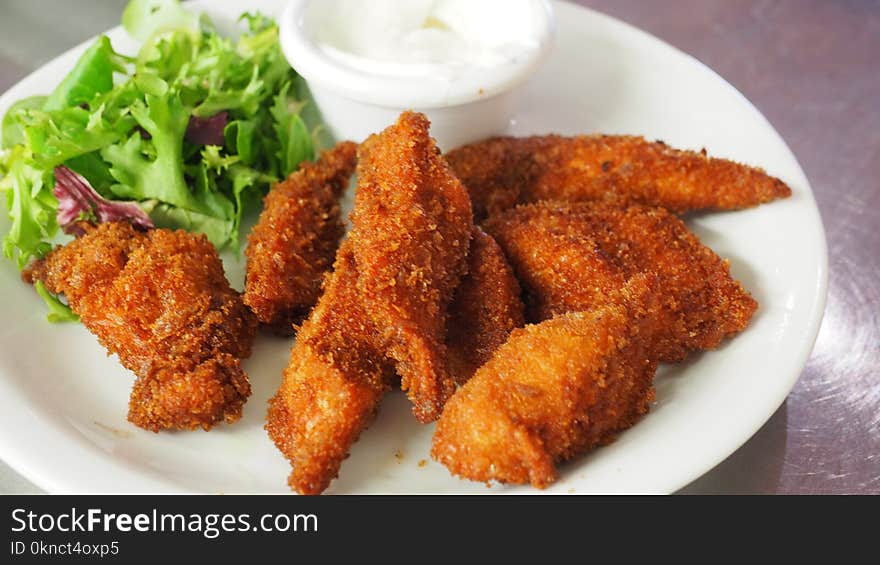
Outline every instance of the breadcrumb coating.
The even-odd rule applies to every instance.
[[[484,364],[498,347],[504,343],[512,330],[524,326],[524,307],[521,297],[521,289],[501,249],[495,241],[479,227],[475,227],[468,257],[468,273],[455,291],[447,323],[447,342],[450,364],[457,383],[464,384],[480,366]]]
[[[549,199],[569,201],[614,201],[658,206],[679,213],[695,210],[734,210],[753,206],[790,196],[791,189],[780,180],[766,174],[763,170],[724,159],[708,157],[707,153],[673,149],[661,141],[650,142],[639,136],[611,135],[596,135],[569,137],[547,135],[520,138],[497,137],[456,149],[446,155],[447,160],[469,191],[478,221],[520,204]]]
[[[626,283],[626,276],[619,266],[606,255],[588,233],[566,232],[554,229],[539,212],[544,210],[543,204],[521,206],[492,218],[484,224],[484,229],[493,236],[501,247],[523,288],[527,322],[539,322],[567,312],[586,310],[603,304]]]
[[[410,398],[416,418],[424,423],[435,420],[456,387],[447,362],[445,339],[447,311],[452,295],[467,267],[467,256],[473,225],[471,205],[466,189],[452,173],[428,132],[429,122],[422,113],[404,112],[395,124],[370,137],[359,146],[357,171],[358,181],[352,218],[353,228],[351,234],[359,276],[358,285],[377,330],[384,340],[389,356],[395,360],[402,387]]]
[[[544,489],[556,479],[556,464],[614,440],[619,432],[631,426],[647,411],[654,396],[652,381],[657,364],[648,360],[647,349],[649,341],[644,339],[642,322],[650,319],[655,281],[645,274],[635,278],[604,305],[585,312],[572,312],[514,331],[508,340],[448,402],[435,431],[431,455],[454,474],[474,481],[528,484]]]
[[[357,144],[350,142],[343,142],[323,153],[316,163],[304,163],[284,181],[274,186],[264,199],[264,207],[256,225],[252,228],[245,253],[247,262],[244,302],[253,310],[260,322],[281,335],[293,335],[294,325],[306,316],[319,297],[322,279],[332,264],[339,242],[345,231],[340,212],[339,201],[355,169]]]
[[[642,206],[622,206],[606,203],[572,203],[544,201],[510,210],[488,223],[490,231],[505,243],[505,249],[520,259],[520,268],[533,278],[532,270],[545,269],[545,265],[531,266],[541,260],[530,255],[547,256],[543,241],[591,241],[591,247],[580,249],[572,246],[568,253],[593,258],[598,252],[627,278],[642,272],[656,273],[660,282],[662,306],[656,321],[658,330],[653,356],[659,361],[676,362],[683,360],[690,351],[714,349],[725,339],[733,336],[746,328],[758,305],[740,283],[731,277],[728,262],[719,257],[690,231],[681,220],[665,209]],[[551,305],[541,313],[545,317],[559,312],[582,309],[597,301],[590,293],[597,279],[590,270],[583,280],[570,280],[571,270],[563,259],[558,267],[551,266],[542,280],[533,287],[535,293]]]
[[[377,344],[378,333],[357,289],[357,272],[350,240],[346,240],[340,248],[333,272],[328,278],[320,300],[298,333],[281,385],[269,404],[266,428],[271,439],[292,465],[289,486],[302,494],[317,494],[325,490],[336,476],[351,447],[374,417],[380,400],[388,389],[393,367]]]
[[[57,247],[24,274],[29,282],[41,281],[50,292],[63,294],[72,309],[110,354],[118,354],[121,364],[137,375],[129,405],[129,421],[147,430],[210,428],[219,421],[234,422],[240,418],[243,405],[251,391],[247,377],[241,367],[240,358],[249,356],[256,327],[255,318],[226,280],[219,256],[205,236],[162,229],[139,232],[126,222],[111,222],[94,227],[82,224],[85,235],[63,246]]]

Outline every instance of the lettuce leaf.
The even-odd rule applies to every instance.
[[[20,120],[23,126],[27,146],[32,154],[34,166],[44,170],[50,170],[72,158],[98,150],[116,141],[121,137],[120,133],[108,127],[101,115],[102,109],[92,113],[77,106],[51,112],[36,110],[27,111],[20,115]]]
[[[45,302],[49,311],[47,317],[48,321],[52,323],[77,322],[80,320],[78,316],[72,312],[68,305],[62,302],[58,297],[47,290],[41,281],[35,281],[34,286],[37,293]]]
[[[281,165],[281,176],[286,176],[295,169],[301,161],[314,159],[315,151],[311,136],[299,113],[302,107],[301,102],[288,95],[292,83],[287,82],[282,87],[280,92],[275,96],[271,111],[274,122],[273,126],[275,131],[278,143],[276,153]]]
[[[58,110],[89,103],[97,94],[109,92],[113,87],[113,72],[125,72],[125,58],[119,55],[113,50],[109,38],[102,35],[92,44],[80,58],[73,69],[47,98],[43,106],[46,111]]]
[[[5,191],[11,226],[4,238],[2,244],[4,256],[17,262],[18,268],[23,268],[32,257],[41,257],[52,247],[47,240],[55,235],[58,226],[55,217],[57,202],[47,188],[43,171],[32,166],[22,154],[27,150],[22,146],[16,146],[10,153],[7,161],[4,165],[5,172],[0,184],[0,189]]]
[[[32,96],[20,100],[11,105],[2,121],[2,129],[0,129],[0,136],[2,136],[2,149],[8,149],[25,142],[25,137],[24,128],[19,113],[28,110],[43,108],[47,96]]]
[[[197,200],[184,179],[182,152],[183,140],[190,113],[173,91],[167,91],[163,97],[146,93],[144,101],[138,100],[131,106],[130,110],[137,123],[150,137],[146,140],[140,130],[136,130],[125,140],[119,143],[107,144],[101,151],[101,155],[110,165],[110,174],[119,182],[111,187],[112,192],[120,198],[139,200],[155,199],[194,211],[205,211],[205,207]]]
[[[137,203],[124,201],[111,201],[98,194],[85,178],[65,166],[58,166],[54,170],[55,182],[53,194],[59,202],[56,220],[65,233],[82,235],[82,230],[78,223],[84,220],[98,223],[116,221],[127,221],[144,229],[154,228],[154,224]]]
[[[228,243],[232,237],[234,226],[234,221],[220,218],[152,201],[142,203],[142,207],[148,212],[156,227],[162,228],[181,229],[205,234],[214,245],[220,247]]]
[[[258,206],[271,185],[298,168],[300,161],[314,157],[322,127],[303,80],[292,70],[281,52],[276,22],[259,14],[244,14],[240,20],[246,29],[238,38],[221,37],[210,22],[189,12],[176,0],[131,0],[122,18],[128,33],[145,42],[135,58],[116,53],[107,37],[98,37],[50,94],[18,101],[2,119],[0,166],[0,189],[4,194],[12,225],[2,242],[3,254],[21,266],[46,252],[58,231],[59,204],[53,193],[56,166],[77,172],[111,208],[118,201],[132,201],[149,214],[155,225],[204,232],[217,247],[238,246],[243,213]],[[112,214],[86,214],[93,221],[111,218]]]
[[[155,34],[173,30],[198,30],[198,18],[181,6],[177,0],[131,0],[126,7],[122,16],[122,25],[130,36],[141,41],[145,41]]]

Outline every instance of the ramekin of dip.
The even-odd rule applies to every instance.
[[[514,109],[516,87],[529,78],[551,50],[555,29],[552,7],[548,0],[290,0],[282,16],[280,37],[282,49],[290,64],[306,79],[326,124],[336,138],[359,141],[393,123],[401,111],[411,109],[425,112],[432,123],[432,134],[444,150],[506,131]]]

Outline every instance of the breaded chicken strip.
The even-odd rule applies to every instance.
[[[455,475],[481,482],[529,483],[538,488],[545,488],[556,479],[555,465],[595,447],[611,442],[619,432],[631,426],[647,411],[654,396],[652,381],[657,364],[648,360],[647,350],[648,340],[642,338],[643,321],[649,321],[654,281],[642,274],[605,305],[587,312],[570,313],[514,331],[508,340],[449,401],[438,423],[431,454]]]
[[[586,224],[590,236],[630,277],[639,272],[655,272],[662,288],[662,307],[658,324],[665,329],[660,333],[655,354],[658,361],[675,362],[683,360],[690,351],[714,349],[726,338],[730,338],[745,329],[758,306],[756,300],[730,275],[729,262],[721,258],[689,231],[683,222],[665,209],[642,206],[621,207],[607,204],[543,204],[547,213],[545,221],[553,223],[557,228],[578,231]]]
[[[118,354],[121,363],[137,375],[129,405],[129,421],[147,430],[211,428],[216,422],[236,422],[252,389],[238,359],[249,356],[257,322],[227,281],[217,252],[203,235],[159,229],[139,233],[129,223],[115,222],[92,227],[81,223],[86,235],[53,250],[25,274],[30,282],[41,281],[50,292],[63,294],[74,312],[109,352]]]
[[[603,252],[589,234],[566,232],[545,224],[525,207],[520,207],[489,219],[483,227],[500,245],[522,287],[526,310],[526,321],[536,323],[564,313],[585,310],[602,305],[626,283],[626,277],[622,269]]]
[[[250,232],[246,252],[247,264],[244,301],[256,314],[260,322],[280,335],[293,335],[293,324],[302,320],[317,301],[325,272],[330,268],[340,240],[345,232],[340,214],[339,201],[355,168],[357,145],[351,142],[342,142],[332,149],[323,153],[316,163],[302,163],[299,169],[274,187],[264,199],[264,208],[257,223]]]
[[[719,257],[688,230],[682,221],[665,209],[642,206],[623,207],[605,203],[564,203],[547,201],[518,207],[490,221],[490,231],[499,235],[516,256],[540,251],[538,239],[554,242],[561,238],[570,240],[591,239],[602,253],[629,278],[640,272],[655,272],[659,278],[662,300],[654,356],[658,361],[675,362],[683,360],[690,351],[712,349],[747,326],[758,305],[741,284],[730,276],[728,262]],[[549,274],[538,293],[542,296],[560,294],[559,286],[568,286],[562,279],[554,280]],[[572,300],[556,302],[555,312],[581,309],[592,302],[581,305]],[[592,284],[588,277],[577,284]],[[592,249],[581,254],[592,256]]]
[[[469,190],[477,221],[519,204],[548,199],[571,201],[613,200],[663,207],[678,213],[694,210],[731,210],[745,208],[789,196],[792,192],[786,184],[761,170],[724,159],[708,157],[706,153],[673,149],[661,142],[649,142],[639,136],[601,135],[569,137],[548,135],[521,138],[496,137],[451,151],[446,157],[456,174]]]
[[[501,249],[495,241],[479,227],[475,227],[468,257],[468,272],[456,290],[449,311],[447,326],[447,343],[451,368],[457,382],[463,384],[488,360],[496,349],[506,341],[511,331],[524,325],[524,310],[520,287]]]
[[[365,140],[358,150],[358,183],[352,216],[354,253],[359,274],[358,285],[377,330],[383,338],[389,355],[395,360],[402,387],[407,392],[418,420],[425,423],[436,419],[455,387],[448,365],[445,342],[447,309],[454,291],[467,268],[467,254],[473,225],[470,201],[466,189],[452,173],[428,132],[429,122],[423,114],[404,112],[395,124]]]
[[[346,240],[340,248],[333,272],[327,279],[324,292],[309,318],[300,329],[279,389],[270,401],[266,429],[274,443],[292,464],[289,485],[301,494],[317,494],[323,491],[338,474],[342,462],[361,433],[372,421],[380,400],[389,387],[389,380],[393,372],[390,362],[377,346],[377,330],[365,309],[357,288],[357,273],[350,240]]]

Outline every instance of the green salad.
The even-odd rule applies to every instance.
[[[175,0],[131,0],[123,15],[123,26],[132,37],[144,42],[136,57],[118,54],[105,35],[93,42],[51,94],[18,100],[3,117],[0,189],[5,193],[11,226],[3,241],[3,254],[22,268],[33,258],[46,254],[59,229],[75,234],[77,221],[96,221],[128,217],[143,225],[178,228],[204,233],[218,247],[238,247],[242,214],[257,207],[272,183],[287,176],[301,161],[314,159],[320,124],[311,107],[306,108],[307,93],[304,81],[291,68],[281,53],[275,21],[258,14],[244,14],[239,21],[244,30],[238,38],[222,37],[208,19],[191,14]],[[58,320],[57,302],[44,292]]]

